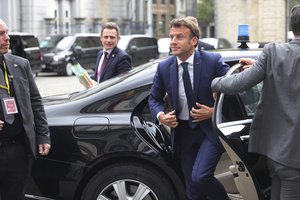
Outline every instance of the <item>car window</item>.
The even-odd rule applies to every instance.
[[[99,38],[100,37],[92,37],[90,38],[91,40],[91,47],[96,47],[103,46]]]
[[[129,112],[133,110],[140,101],[149,95],[149,92],[151,85],[147,85],[149,86],[139,87],[141,88],[136,88],[133,90],[129,90],[122,93],[117,94],[114,96],[110,96],[109,99],[103,99],[95,103],[94,103],[82,110],[82,112],[87,113],[110,113],[119,112],[117,113],[124,112]]]
[[[36,38],[33,36],[22,36],[22,37],[24,48],[39,47],[39,43],[37,39],[38,38]]]
[[[75,41],[73,46],[75,47],[79,47],[86,48],[88,47],[89,43],[88,37],[76,37]]]
[[[248,117],[252,117],[254,115],[255,111],[260,99],[262,88],[263,83],[262,82],[258,84],[247,90],[240,93],[239,94],[240,97],[242,102],[243,102],[244,107]]]
[[[139,44],[138,42],[138,38],[134,38],[130,41],[129,45],[130,49],[132,46],[138,46]],[[140,47],[140,46],[139,45],[139,47]]]
[[[146,41],[146,46],[157,46],[157,40],[154,38],[150,38],[144,41]]]

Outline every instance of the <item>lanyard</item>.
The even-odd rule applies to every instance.
[[[6,64],[3,59],[2,64],[3,62],[4,71],[4,75],[6,86],[5,85],[1,85],[0,83],[0,88],[7,90],[8,94],[9,97],[10,95],[10,87],[8,75],[8,71],[6,65]]]

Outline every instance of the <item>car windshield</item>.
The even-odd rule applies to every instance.
[[[57,43],[64,37],[62,36],[49,36],[44,39],[40,41],[40,47],[43,48],[51,48],[56,47]]]
[[[22,36],[22,37],[24,48],[39,47],[39,43],[37,39],[33,36]]]
[[[72,36],[67,36],[65,37],[58,43],[56,47],[58,48],[56,49],[63,50],[70,49],[72,45],[74,42],[75,38]]]

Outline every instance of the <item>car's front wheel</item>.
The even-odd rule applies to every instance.
[[[72,76],[73,75],[72,66],[73,66],[71,62],[67,62],[63,71],[63,75],[68,76]]]
[[[101,199],[110,200],[174,200],[178,199],[175,190],[170,183],[162,174],[158,173],[155,169],[141,163],[133,162],[135,163],[122,162],[117,164],[111,165],[100,171],[91,179],[85,188],[83,194],[81,198],[83,200],[89,199],[90,200],[103,200]]]

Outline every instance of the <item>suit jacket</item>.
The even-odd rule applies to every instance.
[[[213,90],[225,93],[236,93],[247,89],[263,81],[262,95],[256,111],[250,131],[249,151],[265,155],[277,162],[293,167],[300,168],[300,150],[299,146],[300,142],[300,111],[299,113],[300,104],[300,39],[294,39],[290,43],[280,44],[276,44],[272,43],[265,46],[262,53],[252,67],[238,74],[225,78],[219,78],[213,81],[212,86]]]
[[[127,53],[117,47],[115,47],[110,54],[109,57],[108,63],[106,65],[102,74],[101,73],[100,82],[101,82],[111,78],[117,75],[126,71],[129,71],[131,68],[131,59]],[[103,50],[99,51],[97,58],[96,67],[95,73],[91,77],[91,78],[97,81],[97,73],[99,65],[100,60],[103,53]]]
[[[194,99],[200,103],[208,106],[213,107],[214,103],[213,93],[210,86],[212,80],[216,77],[224,75],[227,71],[229,67],[224,63],[222,58],[220,54],[198,50],[196,49],[194,59],[194,80],[193,84],[194,92]],[[172,109],[178,114],[178,65],[176,56],[172,56],[167,59],[159,63],[153,82],[149,98],[149,104],[152,115],[155,120],[158,113],[165,110],[164,98],[167,92]],[[199,123],[197,126],[200,126],[202,130],[211,141],[219,147],[221,145],[216,134],[214,133],[212,128],[211,119],[209,119]],[[172,129],[171,128],[172,136],[176,136],[175,129]]]
[[[4,57],[6,62],[7,68],[11,76],[13,76],[12,81],[13,86],[15,94],[15,98],[18,104],[19,111],[22,117],[23,125],[27,139],[27,143],[29,147],[31,154],[36,158],[37,149],[37,145],[40,144],[46,143],[50,144],[50,135],[41,96],[40,95],[38,88],[32,75],[31,68],[28,60],[20,57],[9,54],[5,54]]]

